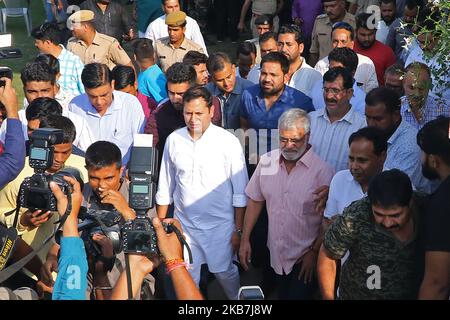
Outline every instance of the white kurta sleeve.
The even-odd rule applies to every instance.
[[[159,177],[158,190],[155,198],[157,205],[170,205],[173,201],[173,195],[175,188],[175,168],[170,158],[169,146],[170,144],[170,139],[168,139],[165,145],[161,162]]]
[[[231,170],[231,180],[233,192],[233,199],[232,201],[233,207],[245,207],[247,204],[247,197],[245,193],[245,189],[248,183],[248,175],[246,166],[245,161],[245,157],[240,143],[237,138],[233,137],[232,141],[229,143]]]
[[[139,101],[135,96],[129,98],[132,98],[126,102],[132,104],[133,105],[128,107],[133,110],[132,123],[131,121],[132,128],[132,132],[135,133],[143,133],[145,128],[145,116],[141,105]]]
[[[193,41],[202,47],[204,51],[204,54],[208,56],[208,54],[206,46],[201,32],[199,26],[197,22],[193,19],[192,28],[192,37],[193,37],[192,41]]]
[[[81,118],[81,127],[76,130],[80,130],[80,134],[77,146],[79,148],[83,151],[86,151],[89,146],[94,142],[92,138],[94,136],[93,135],[88,125],[86,120],[83,118]]]

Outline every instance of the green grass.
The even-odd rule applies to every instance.
[[[20,48],[23,54],[22,58],[0,60],[0,65],[9,67],[14,71],[13,80],[13,84],[19,99],[19,106],[21,107],[24,96],[22,84],[20,80],[20,72],[27,62],[31,61],[38,53],[38,51],[34,45],[34,40],[30,35],[30,38],[27,34],[25,22],[23,17],[12,18],[8,17],[6,26],[7,30],[7,33],[12,33],[13,48]],[[32,21],[33,27],[40,25],[45,19],[45,14],[42,0],[31,1],[31,5]],[[2,2],[2,7],[4,6]]]

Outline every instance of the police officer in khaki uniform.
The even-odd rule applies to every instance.
[[[117,65],[127,65],[133,67],[130,57],[128,55],[115,38],[97,32],[92,23],[95,14],[89,10],[79,10],[71,15],[68,19],[68,26],[74,37],[70,38],[68,42],[67,49],[80,57],[81,61],[85,64],[94,63],[94,62],[106,64],[111,70]]]
[[[201,53],[205,53],[201,46],[190,40],[185,38],[186,22],[186,14],[182,11],[178,11],[167,14],[166,17],[165,22],[168,27],[168,32],[169,36],[158,40],[155,45],[155,52],[157,59],[157,61],[164,73],[173,64],[177,62],[181,62],[188,51],[197,51]]]
[[[313,66],[316,64],[318,60],[327,56],[332,49],[331,34],[333,24],[337,22],[347,22],[355,29],[355,17],[346,11],[345,7],[346,5],[345,0],[322,0],[325,13],[318,16],[315,20],[312,35],[309,64]]]

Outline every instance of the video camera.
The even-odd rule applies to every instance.
[[[129,204],[131,208],[135,210],[137,215],[135,219],[124,224],[121,231],[122,235],[124,253],[135,253],[144,254],[150,256],[159,254],[156,234],[151,221],[147,214],[147,210],[154,207],[157,175],[157,152],[156,148],[152,147],[152,135],[136,135],[134,141],[134,145],[131,152],[131,158],[129,162],[129,169],[128,174],[130,179],[129,196]],[[166,226],[166,231],[170,231],[170,228]]]
[[[30,141],[30,150],[29,163],[30,167],[34,168],[35,173],[31,177],[25,178],[20,187],[18,199],[20,207],[31,209],[29,210],[57,211],[56,199],[51,190],[49,184],[52,180],[57,183],[65,195],[71,193],[71,185],[62,178],[65,176],[70,176],[76,178],[80,181],[80,174],[78,170],[73,168],[66,168],[52,175],[44,171],[52,167],[54,155],[54,145],[63,143],[63,133],[62,129],[42,128],[33,131]]]

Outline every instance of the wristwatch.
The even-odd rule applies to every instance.
[[[239,235],[239,237],[242,237],[242,230],[240,229],[235,229],[235,231],[233,231]]]

